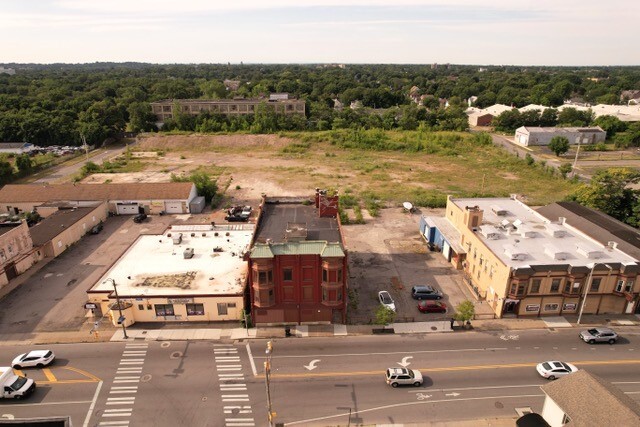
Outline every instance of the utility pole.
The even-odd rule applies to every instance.
[[[122,326],[124,339],[128,339],[125,326],[125,319],[122,313],[122,310],[117,289],[116,283],[114,279],[108,278],[110,279],[106,279],[111,281],[115,292],[119,315],[118,324],[119,322]]]
[[[88,149],[88,145],[87,145],[85,136],[81,132],[80,136],[83,143],[83,147],[85,151],[86,156],[86,160],[87,164],[89,162]]]
[[[267,399],[268,422],[269,427],[273,427],[273,420],[277,414],[272,411],[272,407],[270,389],[271,362],[271,358],[273,350],[273,346],[271,341],[267,341],[267,348],[265,352],[268,356],[267,361],[264,362],[265,376],[266,389]]]
[[[581,138],[578,138],[578,144],[572,168],[572,177],[574,177],[576,172],[575,173],[579,154],[581,143]]]

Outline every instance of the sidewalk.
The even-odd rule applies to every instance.
[[[0,346],[101,342],[114,341],[142,341],[231,340],[280,338],[286,337],[286,330],[284,326],[251,328],[205,327],[165,328],[155,329],[134,325],[126,329],[127,337],[125,340],[122,329],[109,327],[100,329],[97,335],[90,333],[90,324],[86,324],[80,331],[40,332],[17,334],[0,334]],[[618,327],[640,326],[640,315],[584,315],[577,325],[577,316],[564,316],[529,319],[504,319],[474,320],[469,330],[480,332],[491,331],[572,328],[584,328],[596,326]],[[292,337],[304,338],[309,337],[331,337],[388,334],[463,333],[468,331],[457,323],[452,331],[449,320],[429,322],[396,323],[385,326],[377,325],[293,325],[288,328]]]

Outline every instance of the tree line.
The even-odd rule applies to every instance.
[[[620,94],[623,90],[640,88],[640,67],[535,67],[491,66],[480,69],[476,66],[452,65],[433,67],[426,65],[374,65],[370,64],[338,66],[319,65],[209,64],[185,65],[159,65],[135,63],[97,63],[93,64],[6,64],[17,71],[15,75],[0,75],[0,140],[7,142],[29,142],[39,145],[80,145],[83,140],[95,145],[126,130],[135,132],[156,130],[149,103],[163,99],[207,99],[261,96],[276,92],[286,92],[307,102],[307,115],[303,118],[280,118],[267,113],[235,118],[207,114],[197,118],[179,117],[167,124],[167,129],[213,132],[241,131],[261,133],[285,130],[318,130],[352,128],[379,129],[416,129],[421,125],[436,130],[463,130],[467,128],[464,112],[469,97],[476,96],[475,105],[480,108],[499,103],[520,107],[531,103],[555,106],[570,98],[592,103],[621,103]],[[227,90],[224,80],[239,81],[237,89]],[[355,109],[347,108],[355,101],[362,107]],[[411,91],[419,105],[408,98]],[[346,106],[336,110],[336,101]],[[444,109],[444,99],[448,100],[449,108]]]

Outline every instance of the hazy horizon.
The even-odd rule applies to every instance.
[[[113,0],[109,2],[86,0],[44,0],[40,1],[4,0],[0,3],[0,22],[8,37],[0,52],[0,62],[26,64],[88,64],[98,62],[133,62],[163,65],[176,64],[343,64],[444,64],[490,66],[632,66],[640,64],[640,53],[636,45],[638,26],[625,24],[625,19],[640,16],[640,2],[628,0],[597,1],[593,0],[533,1],[490,0],[481,4],[473,0],[252,0],[230,2],[199,0],[168,1],[164,0]]]

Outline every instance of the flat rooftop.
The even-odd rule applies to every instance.
[[[537,265],[570,265],[574,267],[584,266],[590,268],[593,263],[621,263],[625,265],[636,264],[635,260],[618,249],[609,248],[588,237],[569,225],[550,221],[531,208],[517,200],[509,198],[455,198],[450,200],[461,209],[477,207],[483,211],[483,220],[475,234],[506,265],[516,268],[521,268]]]
[[[30,232],[34,247],[42,246],[89,214],[97,208],[98,204],[90,207],[75,207],[71,209],[61,209],[44,218],[37,224],[30,228]]]
[[[255,242],[266,243],[267,239],[274,243],[278,243],[287,241],[287,230],[293,230],[294,227],[299,231],[303,224],[306,225],[306,236],[305,240],[314,241],[341,242],[341,238],[337,219],[328,217],[319,217],[318,210],[314,204],[308,205],[303,204],[303,200],[291,200],[281,199],[271,200],[267,199],[264,208],[263,216],[258,228]]]
[[[243,259],[243,253],[247,251],[254,231],[253,224],[232,225],[192,225],[174,226],[161,235],[142,235],[134,243],[89,292],[113,292],[112,278],[116,283],[120,298],[136,297],[234,295],[243,294],[248,264]],[[185,259],[183,255],[186,248],[193,248],[194,254],[191,259]],[[173,238],[181,233],[183,238],[180,244],[174,244]]]

